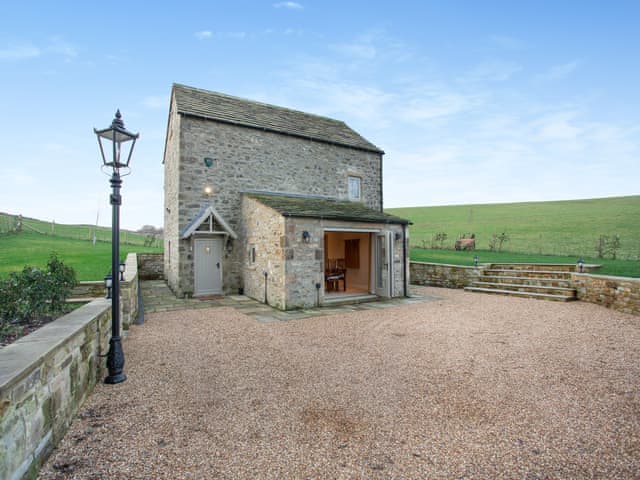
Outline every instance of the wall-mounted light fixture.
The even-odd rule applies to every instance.
[[[213,157],[204,157],[204,163],[207,168],[208,168],[212,167],[215,161],[215,158]]]
[[[227,254],[230,254],[233,250],[233,239],[230,237],[228,237],[226,241],[225,247]]]
[[[212,187],[207,185],[206,187],[205,185],[204,191],[205,195],[210,196],[213,192],[213,191]]]
[[[395,241],[399,241],[402,237],[403,236],[399,233],[397,231],[394,235],[394,237]]]
[[[305,230],[305,231],[302,232],[302,238],[303,242],[308,244],[309,243],[311,242],[311,236],[310,232]]]
[[[578,259],[577,265],[579,273],[583,273],[584,263],[582,257]]]
[[[120,281],[124,281],[124,274],[126,266],[124,261],[120,261],[119,265]]]

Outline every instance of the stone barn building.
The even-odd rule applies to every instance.
[[[297,309],[347,300],[360,301],[364,298],[406,296],[408,285],[408,221],[383,212],[382,183],[382,160],[384,152],[340,121],[284,108],[176,84],[172,90],[164,156],[164,248],[165,275],[172,290],[180,296],[203,296],[242,293],[281,309]]]

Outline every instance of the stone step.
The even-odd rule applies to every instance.
[[[483,282],[508,283],[526,285],[551,286],[555,287],[566,288],[570,287],[570,280],[559,278],[522,277],[516,276],[510,276],[502,275],[496,276],[483,275],[478,279]]]
[[[329,296],[325,295],[322,305],[325,306],[338,306],[361,303],[378,301],[380,299],[376,295],[370,294],[354,294],[350,295],[345,295]]]
[[[575,296],[576,294],[576,290],[572,288],[541,285],[529,285],[513,283],[495,282],[489,282],[479,281],[474,283],[470,286],[476,287],[493,289],[536,293],[553,294]]]
[[[546,300],[566,302],[576,300],[576,296],[571,296],[555,294],[528,292],[522,292],[518,291],[476,287],[465,287],[465,291],[481,293],[495,294],[515,296],[525,298],[532,298]]]
[[[492,267],[483,271],[483,275],[488,276],[513,276],[516,271],[518,277],[552,278],[557,279],[565,279],[569,280],[571,277],[571,272],[557,271],[525,270],[497,269]]]

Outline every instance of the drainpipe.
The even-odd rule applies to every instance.
[[[403,223],[403,269],[404,279],[403,283],[404,289],[404,297],[408,297],[408,284],[409,280],[407,276],[407,233],[406,235],[407,225]]]
[[[321,284],[322,283],[318,282],[315,285],[316,291],[317,289],[316,302],[316,307],[319,307],[319,301]]]
[[[264,303],[267,305],[269,305],[268,301],[267,290],[267,286],[268,272],[266,271],[263,272],[265,280],[264,289],[265,293],[264,294]]]

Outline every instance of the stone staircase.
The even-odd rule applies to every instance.
[[[576,290],[571,287],[571,273],[575,271],[575,265],[565,264],[492,264],[482,270],[479,279],[464,289],[473,292],[498,294],[557,301],[569,301],[577,299]]]

